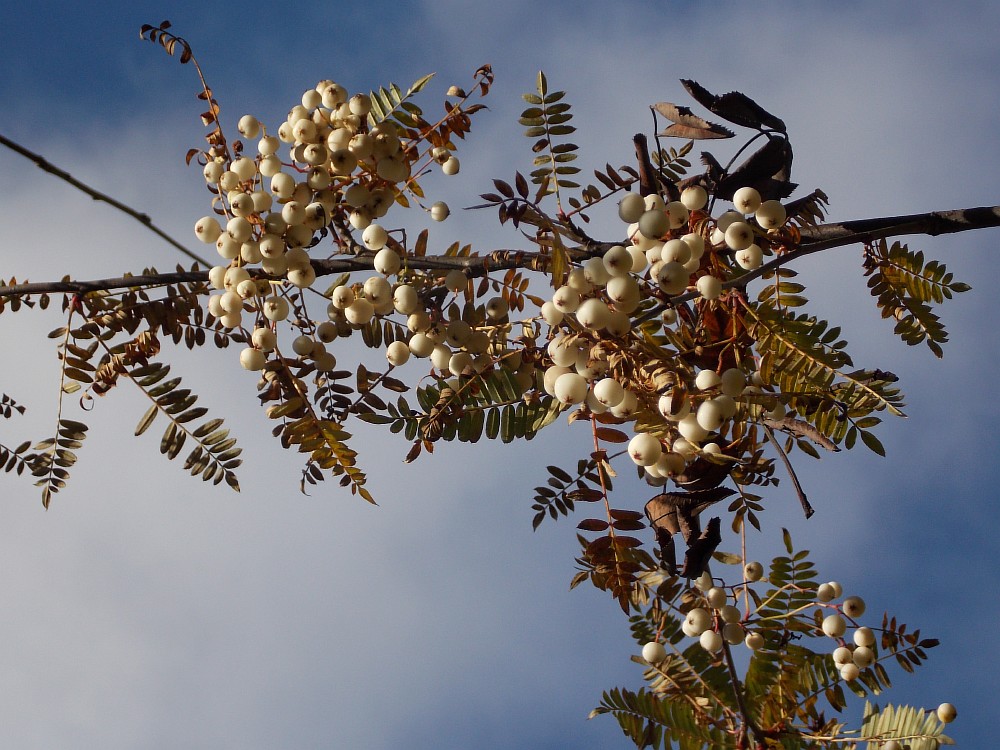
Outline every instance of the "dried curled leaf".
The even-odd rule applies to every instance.
[[[737,125],[759,130],[769,129],[783,133],[787,131],[784,122],[764,109],[752,99],[744,94],[735,91],[719,96],[713,94],[695,81],[688,79],[681,79],[681,83],[694,99],[711,112]]]
[[[659,133],[663,136],[678,137],[693,140],[730,138],[735,135],[732,131],[720,125],[708,121],[694,114],[689,108],[666,102],[661,102],[653,105],[653,109],[674,123]]]

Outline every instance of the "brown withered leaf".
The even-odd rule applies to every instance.
[[[666,102],[662,102],[652,105],[654,109],[673,123],[658,135],[677,137],[694,140],[731,138],[735,135],[732,131],[720,125],[708,121],[694,114],[689,108]]]
[[[577,528],[584,531],[599,532],[606,530],[610,524],[606,520],[590,518],[582,520],[578,523]]]
[[[764,109],[752,99],[741,92],[733,91],[720,96],[713,94],[693,80],[681,79],[681,83],[692,97],[708,110],[734,124],[758,130],[769,129],[783,133],[787,130],[784,122]]]
[[[611,443],[623,443],[628,442],[629,438],[623,431],[605,427],[599,427],[595,429],[595,434],[598,439]]]
[[[706,508],[734,494],[733,489],[716,487],[708,490],[682,493],[668,492],[656,495],[647,502],[644,509],[654,531],[660,550],[662,563],[671,574],[676,574],[676,555],[673,536],[680,532],[689,547],[698,537],[701,531],[698,517]]]
[[[680,575],[690,579],[696,578],[706,571],[713,553],[721,542],[720,517],[713,517],[709,521],[705,530],[694,540],[690,542],[685,557],[685,562]]]
[[[679,486],[692,493],[711,490],[718,487],[731,473],[732,465],[728,463],[718,463],[699,457],[685,468],[684,473],[674,477],[674,482]]]
[[[755,187],[764,200],[779,200],[791,194],[798,185],[789,181],[793,156],[791,146],[786,138],[778,137],[769,137],[768,142],[746,159],[741,165],[718,181],[714,195],[729,201],[741,187]]]

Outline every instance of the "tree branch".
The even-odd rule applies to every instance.
[[[806,518],[810,518],[814,513],[814,509],[809,502],[787,455],[778,442],[771,427],[765,424],[764,428],[766,436],[779,455],[789,475]]]
[[[916,234],[930,236],[975,230],[1000,226],[1000,206],[991,206],[933,212],[892,217],[882,217],[828,224],[802,230],[799,247],[774,259],[754,270],[723,283],[722,288],[745,288],[749,282],[809,254],[837,247],[866,243],[890,237]],[[699,298],[699,292],[690,292],[670,299],[673,305]],[[656,309],[647,315],[657,315],[660,310]]]
[[[904,235],[919,235],[934,236],[1000,226],[1000,206],[991,206],[899,216],[847,221],[803,230],[799,247],[730,282],[726,282],[723,286],[744,286],[748,282],[803,256],[831,248],[855,244],[865,244],[875,240]]]
[[[191,251],[153,224],[152,219],[146,214],[139,212],[109,196],[98,191],[81,182],[65,171],[57,167],[40,155],[35,153],[12,141],[0,134],[0,144],[29,159],[41,169],[65,181],[97,201],[104,202],[137,220],[155,234],[188,257],[206,266],[210,265],[207,261]]]
[[[1000,206],[992,206],[841,222],[803,230],[799,247],[774,259],[755,270],[724,283],[724,287],[744,287],[750,281],[806,255],[836,247],[869,242],[886,237],[916,234],[934,236],[1000,226]],[[0,286],[0,298],[34,295],[46,293],[79,293],[141,287],[152,287],[175,283],[208,281],[208,271],[189,271],[81,281],[67,280]],[[518,268],[543,271],[549,262],[548,254],[511,249],[500,249],[484,255],[467,257],[443,256],[407,257],[407,268],[418,270],[443,270],[462,269],[472,278],[483,276],[490,272]],[[311,262],[318,276],[373,269],[372,256],[367,254],[338,257]],[[575,260],[593,257],[605,252],[615,242],[599,242],[570,251]],[[676,304],[699,297],[696,291],[672,298],[671,302]]]

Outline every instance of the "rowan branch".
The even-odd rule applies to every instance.
[[[992,206],[867,219],[828,224],[802,230],[799,247],[733,280],[724,283],[723,287],[742,286],[776,268],[810,254],[835,247],[857,244],[867,244],[875,240],[898,236],[915,235],[934,236],[1000,226],[1000,206]]]
[[[188,249],[155,225],[147,214],[141,213],[113,198],[81,182],[65,171],[57,167],[40,155],[33,152],[0,134],[0,144],[12,150],[33,162],[41,169],[65,181],[74,187],[88,195],[94,200],[106,203],[137,220],[147,228],[183,254],[205,266],[210,265],[207,261]]]
[[[1000,226],[1000,206],[993,206],[839,222],[803,230],[799,246],[755,270],[722,284],[725,288],[744,287],[750,281],[806,255],[836,247],[867,243],[877,239],[903,235],[918,235],[934,236]],[[85,281],[69,280],[28,283],[0,287],[0,298],[26,296],[48,293],[81,293],[131,288],[146,288],[184,282],[208,282],[208,271],[147,274]],[[549,254],[502,248],[483,255],[466,257],[440,256],[407,257],[406,264],[409,269],[425,271],[462,269],[471,278],[482,277],[490,272],[518,268],[544,272],[549,262]],[[311,262],[318,277],[338,273],[373,270],[372,254],[342,256]],[[570,250],[573,259],[584,259],[602,254],[616,242],[596,242]],[[676,304],[698,297],[698,293],[692,292],[672,298],[671,303]],[[252,275],[268,278],[264,273],[250,269]]]

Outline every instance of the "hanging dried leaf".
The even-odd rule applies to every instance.
[[[698,492],[678,493],[669,492],[656,495],[647,502],[644,509],[656,536],[660,548],[663,564],[672,574],[676,573],[676,559],[673,538],[676,533],[681,533],[689,547],[699,534],[698,516],[705,509],[713,504],[734,494],[734,489],[716,487]]]
[[[696,578],[706,571],[712,556],[721,541],[721,517],[712,517],[705,530],[695,539],[690,541],[685,558],[685,563],[680,575],[690,579]]]
[[[681,79],[681,83],[693,98],[713,113],[737,125],[758,130],[773,130],[783,133],[787,131],[784,122],[768,112],[748,96],[736,91],[719,96],[713,94],[693,80]]]
[[[793,156],[791,147],[787,139],[769,136],[767,143],[755,152],[733,171],[722,177],[716,184],[715,195],[720,198],[730,200],[738,189],[744,187],[756,188],[764,200],[781,199],[791,194],[798,185],[789,181]]]
[[[661,102],[653,105],[654,109],[673,123],[659,134],[663,136],[679,137],[691,140],[716,139],[732,138],[735,134],[723,126],[708,121],[694,114],[689,108],[666,102]]]

